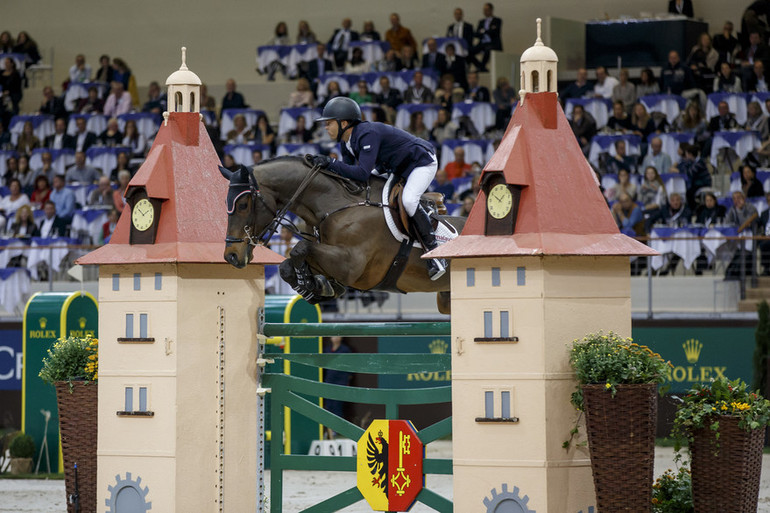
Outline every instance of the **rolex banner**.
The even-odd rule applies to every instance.
[[[424,447],[410,421],[402,420],[374,420],[358,441],[357,454],[357,487],[374,511],[400,512],[409,510],[424,485],[423,463],[424,455]]]

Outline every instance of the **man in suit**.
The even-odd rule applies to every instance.
[[[87,130],[87,123],[86,119],[82,117],[78,117],[76,120],[76,132],[73,138],[75,142],[74,145],[74,149],[79,152],[85,152],[98,141],[95,133]]]
[[[501,30],[502,20],[493,15],[493,5],[490,3],[485,3],[483,9],[484,17],[478,23],[475,34],[478,40],[477,44],[469,51],[469,61],[476,67],[478,71],[484,72],[488,71],[486,67],[492,50],[502,51]],[[481,53],[483,55],[480,61],[476,56]]]
[[[317,47],[317,58],[307,62],[307,64],[305,76],[310,83],[315,95],[319,82],[319,77],[325,74],[333,71],[333,62],[326,57],[326,48],[324,44],[318,42]]]
[[[342,70],[346,61],[350,42],[359,40],[359,33],[355,31],[351,30],[351,21],[349,17],[342,20],[342,27],[336,30],[328,42],[328,47],[332,53],[337,68]]]
[[[43,99],[39,110],[39,114],[48,114],[57,117],[66,117],[67,113],[62,99],[54,95],[53,87],[47,86],[43,90]]]
[[[718,115],[711,118],[708,125],[708,129],[712,134],[718,131],[727,131],[739,128],[734,115],[730,112],[728,103],[724,101],[720,101],[718,105]]]
[[[46,137],[43,146],[50,149],[75,149],[75,142],[74,138],[66,133],[66,120],[63,118],[57,118],[55,121],[55,133]]]
[[[226,93],[222,101],[222,110],[238,108],[247,108],[243,95],[236,91],[236,83],[233,78],[226,81]]]
[[[463,89],[467,89],[466,62],[464,57],[456,55],[455,45],[451,43],[446,45],[445,49],[446,55],[447,67],[446,72],[452,75],[455,83],[459,84]]]
[[[422,71],[417,70],[413,77],[413,84],[404,92],[404,101],[407,103],[414,103],[419,104],[428,103],[432,103],[434,96],[431,90],[424,86],[423,81],[424,76]]]
[[[490,94],[487,88],[479,84],[478,72],[469,72],[467,75],[467,80],[468,86],[466,90],[465,100],[475,102],[490,102]]]
[[[446,37],[455,37],[466,41],[466,49],[470,50],[473,45],[473,40],[474,34],[472,25],[463,20],[463,10],[457,7],[454,11],[454,22],[448,26],[447,30]]]
[[[425,53],[422,58],[422,68],[427,68],[436,70],[441,75],[446,72],[446,57],[442,54],[438,52],[438,45],[435,38],[428,38],[427,44],[428,52]]]
[[[41,237],[45,238],[52,237],[61,237],[66,236],[68,230],[66,220],[58,216],[55,203],[49,199],[44,205],[44,215],[40,222],[39,228]]]

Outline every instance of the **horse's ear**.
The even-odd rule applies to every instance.
[[[219,166],[220,173],[228,180],[232,180],[231,179],[233,172],[226,168],[222,166]]]

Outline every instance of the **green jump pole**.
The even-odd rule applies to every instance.
[[[340,336],[349,337],[395,336],[449,336],[451,333],[450,322],[384,322],[382,323],[265,323],[263,327],[263,334],[268,337],[286,336],[307,337]]]

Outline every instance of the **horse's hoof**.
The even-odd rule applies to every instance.
[[[320,291],[320,296],[333,297],[335,294],[334,288],[326,277],[322,275],[315,275],[314,278],[316,286],[316,290]]]

